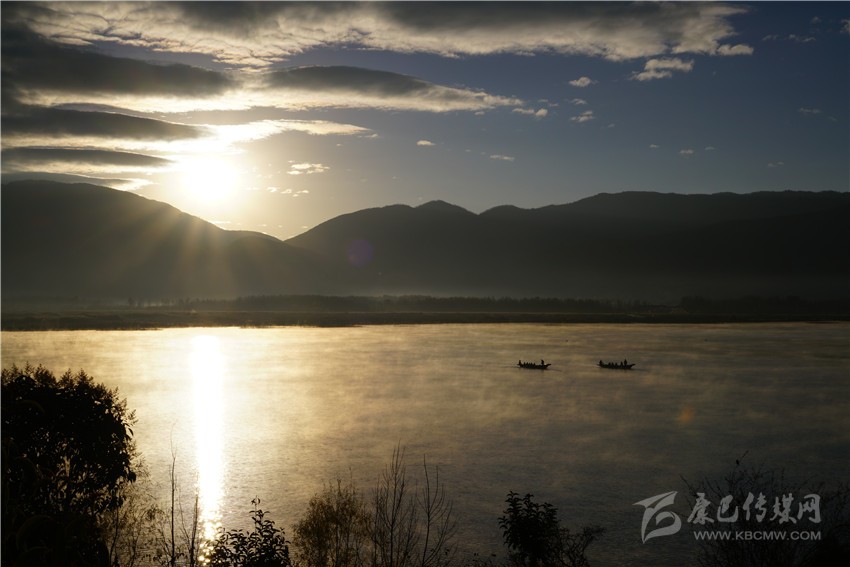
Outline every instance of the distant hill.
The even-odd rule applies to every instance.
[[[2,290],[5,299],[21,296],[74,296],[124,299],[131,297],[140,298],[225,297],[248,294],[304,292],[322,288],[315,276],[317,262],[306,252],[259,233],[226,231],[165,204],[122,191],[86,184],[69,184],[46,181],[19,181],[2,185]]]
[[[573,203],[528,210],[509,206],[496,207],[478,215],[438,201],[414,208],[396,205],[342,215],[286,242],[327,259],[329,272],[337,280],[349,282],[362,292],[577,297],[615,297],[671,300],[684,295],[703,294],[708,296],[765,295],[843,296],[847,294],[850,272],[846,250],[850,240],[850,193],[767,192],[750,194],[685,195],[650,193],[602,194]]]
[[[796,295],[816,299],[848,296],[850,268],[846,251],[850,242],[850,194],[798,192],[700,195],[644,193],[602,194],[570,204],[531,209],[502,206],[477,214],[438,200],[416,207],[397,205],[363,210],[334,218],[284,243],[259,233],[226,231],[165,204],[103,187],[42,181],[19,181],[2,185],[2,289],[4,300],[24,295],[130,298],[228,297],[258,294],[428,294],[432,295],[592,297],[673,301],[683,296],[734,297],[745,295]]]

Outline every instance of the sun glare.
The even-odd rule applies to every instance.
[[[225,159],[204,158],[186,161],[182,165],[181,185],[194,201],[207,204],[225,203],[234,197],[238,180],[238,173],[235,167]]]
[[[218,339],[211,336],[201,335],[193,338],[190,364],[194,385],[194,398],[195,444],[198,475],[199,525],[203,542],[213,541],[220,526],[221,514],[221,505],[224,477],[223,440],[223,424],[224,402],[223,388],[224,376],[224,362]]]

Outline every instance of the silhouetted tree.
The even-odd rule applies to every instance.
[[[386,467],[375,488],[371,535],[373,550],[372,565],[380,567],[436,567],[449,564],[455,551],[453,540],[456,525],[453,518],[451,502],[447,499],[437,473],[432,485],[427,464],[423,460],[424,480],[422,488],[417,492],[417,482],[408,478],[403,448],[395,447],[392,460]]]
[[[121,506],[125,487],[136,480],[133,464],[135,450],[130,427],[134,421],[133,413],[127,411],[126,401],[118,399],[118,393],[94,382],[83,370],[74,375],[69,371],[57,380],[49,370],[27,366],[22,369],[15,366],[2,370],[2,437],[3,441],[2,477],[3,565],[103,565],[109,563],[109,553],[98,525],[104,514]]]
[[[569,529],[560,525],[556,508],[549,503],[540,504],[534,501],[532,494],[527,494],[521,499],[517,493],[510,491],[506,500],[507,506],[499,522],[503,532],[504,542],[508,549],[510,559],[515,565],[533,567],[552,567],[556,566],[583,567],[589,565],[585,555],[586,548],[605,530],[597,526],[585,526],[579,534],[571,534]]]

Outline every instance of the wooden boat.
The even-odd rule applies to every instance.
[[[614,362],[604,363],[601,361],[599,361],[598,366],[601,368],[610,369],[627,370],[631,370],[635,365],[635,363],[630,364],[626,364],[622,362]]]
[[[551,364],[549,363],[545,363],[542,359],[539,364],[532,362],[524,362],[520,360],[517,365],[519,368],[534,369],[544,370],[548,369]]]

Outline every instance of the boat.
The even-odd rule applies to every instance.
[[[621,362],[612,362],[604,363],[600,360],[597,365],[601,368],[610,369],[627,370],[631,370],[635,365],[635,363],[629,364],[625,361]]]
[[[517,365],[519,368],[534,369],[544,370],[548,369],[551,363],[545,363],[542,359],[540,363],[528,362],[524,362],[521,360],[519,360]]]

